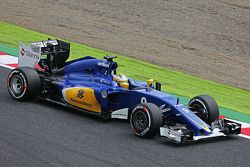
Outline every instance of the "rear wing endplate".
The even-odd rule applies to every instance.
[[[26,44],[20,43],[19,46],[19,52],[18,63],[18,67],[30,67],[34,68],[36,64],[40,61],[41,53],[41,47],[33,46],[30,44],[27,46],[24,45]]]

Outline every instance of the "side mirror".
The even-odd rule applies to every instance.
[[[161,84],[158,82],[156,82],[156,88],[155,89],[159,91],[161,91]]]

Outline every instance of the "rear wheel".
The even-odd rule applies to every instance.
[[[11,71],[8,76],[7,83],[8,90],[11,96],[12,97],[16,100],[22,101],[27,100],[29,100],[36,96],[40,93],[40,84],[41,86],[40,78],[36,70],[32,68],[26,67],[21,67],[23,68],[18,68]]]
[[[151,103],[146,103],[142,104],[139,104],[132,112],[130,119],[130,124],[133,132],[137,135],[143,137],[152,137],[156,135],[159,131],[160,127],[162,124],[162,117],[160,111],[160,110],[155,104]]]
[[[202,120],[209,124],[210,124],[214,121],[219,118],[219,108],[216,102],[211,96],[207,95],[200,95],[195,97],[190,100],[189,105],[190,109],[196,113]]]

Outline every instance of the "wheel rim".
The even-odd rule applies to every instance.
[[[208,113],[206,109],[206,108],[203,107],[203,105],[196,101],[197,102],[195,102],[192,104],[191,105],[192,108],[195,108],[193,109],[199,113],[197,114],[198,116],[199,117],[204,121],[206,122],[208,118]]]
[[[10,86],[13,93],[17,95],[17,94],[21,94],[23,92],[24,88],[24,83],[22,79],[19,75],[14,75],[16,76],[13,76],[10,82]]]
[[[142,111],[138,111],[134,114],[133,119],[133,124],[135,129],[139,131],[143,131],[148,125],[148,119],[146,113]]]

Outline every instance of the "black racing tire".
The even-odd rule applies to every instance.
[[[20,67],[22,68],[17,68],[12,70],[9,74],[7,80],[7,87],[10,94],[13,99],[20,101],[25,101],[30,100],[35,97],[40,93],[41,85],[41,83],[39,75],[35,69],[28,67]]]
[[[136,106],[132,112],[130,118],[130,123],[132,131],[132,132],[138,136],[143,137],[152,137],[156,135],[159,131],[159,130],[162,125],[162,116],[159,107],[152,103],[144,103]]]
[[[207,95],[200,95],[191,99],[189,103],[189,106],[192,111],[196,111],[198,116],[204,121],[209,124],[211,125],[211,123],[215,121],[215,120],[219,118],[219,109],[218,105],[214,99],[211,96]]]

